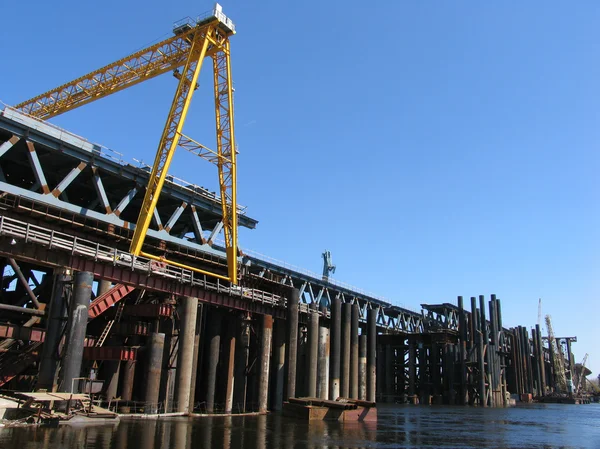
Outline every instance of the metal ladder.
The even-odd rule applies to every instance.
[[[105,327],[101,335],[96,343],[95,347],[102,347],[112,328],[115,322],[120,322],[123,312],[125,304],[125,301],[122,301],[118,304],[116,313],[114,319],[109,321]]]

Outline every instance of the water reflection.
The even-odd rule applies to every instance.
[[[443,407],[380,407],[378,423],[369,425],[358,423],[345,424],[318,422],[309,423],[285,418],[279,415],[235,417],[189,418],[123,421],[117,426],[41,428],[0,428],[0,449],[77,449],[81,448],[102,449],[194,449],[198,448],[235,449],[265,449],[292,448],[296,449],[347,448],[432,448],[436,447],[471,448],[489,447],[500,448],[596,448],[600,438],[600,427],[596,425],[600,417],[600,405],[576,406],[563,405],[506,409],[483,409]]]

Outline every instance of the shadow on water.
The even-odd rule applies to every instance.
[[[171,418],[156,420],[124,420],[119,425],[48,428],[0,428],[0,448],[37,449],[77,449],[81,448],[106,449],[194,449],[201,448],[234,449],[261,449],[292,448],[301,449],[340,448],[546,448],[550,449],[571,448],[600,449],[600,405],[591,404],[587,406],[543,405],[502,409],[487,409],[447,407],[383,406],[378,408],[379,419],[377,424],[352,423],[348,424],[317,422],[310,423],[285,418],[277,414],[258,416],[183,418]]]

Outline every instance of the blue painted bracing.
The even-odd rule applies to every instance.
[[[149,175],[149,167],[138,167],[127,163],[105,149],[50,125],[33,119],[11,110],[6,110],[0,117],[0,168],[5,177],[0,177],[0,189],[18,196],[24,197],[126,229],[133,229]],[[157,212],[163,221],[168,221],[168,227],[156,226],[148,231],[148,236],[221,256],[221,252],[214,250],[202,242],[209,236],[198,235],[197,230],[202,229],[207,232],[221,229],[221,204],[215,194],[197,185],[185,184],[168,176],[157,207]],[[258,222],[240,210],[239,225],[253,229]],[[58,198],[49,193],[62,184],[67,186]],[[79,172],[74,170],[81,162],[86,166]],[[29,163],[22,159],[24,154],[28,155]]]
[[[107,150],[67,132],[9,110],[0,116],[0,176],[0,190],[44,204],[126,229],[133,229],[149,174],[149,168],[140,168],[110,156]],[[180,185],[168,179],[161,195],[152,228],[148,232],[147,236],[226,259],[223,249],[212,245],[212,241],[222,228],[220,202],[214,194],[198,186]],[[377,308],[377,323],[384,327],[410,332],[420,332],[424,326],[422,314],[403,308],[361,292],[252,256],[243,256],[243,266],[246,272],[299,288],[302,303],[328,307],[334,297],[340,297],[343,302],[358,303],[361,319],[366,319],[367,308]],[[258,222],[243,213],[239,217],[240,225],[253,229]],[[27,162],[24,152],[29,147],[34,147],[36,163]],[[66,185],[64,191],[57,196],[51,194],[59,185]],[[44,191],[39,181],[42,177],[49,184]],[[83,162],[85,166],[78,174],[74,169]]]

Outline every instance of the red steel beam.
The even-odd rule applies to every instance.
[[[105,347],[90,347],[84,348],[83,358],[86,360],[100,360],[123,361],[132,361],[137,359],[137,347],[115,347],[107,346]]]
[[[37,342],[44,342],[45,338],[45,330],[38,328],[28,328],[11,324],[0,324],[0,338],[8,338],[18,340]],[[86,337],[84,344],[84,346],[94,346],[96,343],[96,338],[92,337]]]
[[[172,305],[168,304],[136,304],[134,305],[126,305],[123,311],[124,316],[128,316],[148,318],[157,318],[162,317],[169,318],[173,315],[174,309]],[[106,317],[111,319],[116,314],[116,310],[112,309],[107,312]]]
[[[99,296],[90,304],[88,312],[89,318],[91,319],[95,318],[117,303],[134,290],[134,287],[129,285],[117,284],[105,293]]]
[[[111,328],[111,332],[115,335],[120,335],[129,336],[133,335],[146,336],[149,334],[149,324],[145,322],[137,321],[139,322],[125,322],[115,322]]]
[[[117,283],[131,285],[137,288],[145,288],[149,290],[167,293],[177,296],[186,296],[197,297],[201,302],[220,306],[261,315],[268,314],[276,318],[286,319],[286,313],[285,308],[240,297],[234,297],[220,293],[208,291],[196,285],[184,284],[172,279],[156,276],[150,276],[145,273],[133,271],[131,269],[101,262],[64,252],[29,243],[18,242],[13,245],[9,244],[11,239],[5,236],[0,236],[0,255],[11,257],[45,266],[70,268],[76,271],[91,271],[95,276]]]
[[[27,328],[15,325],[9,324],[0,324],[0,338],[8,338],[16,340],[32,341],[37,342],[43,342],[45,337],[45,330],[37,328]]]

